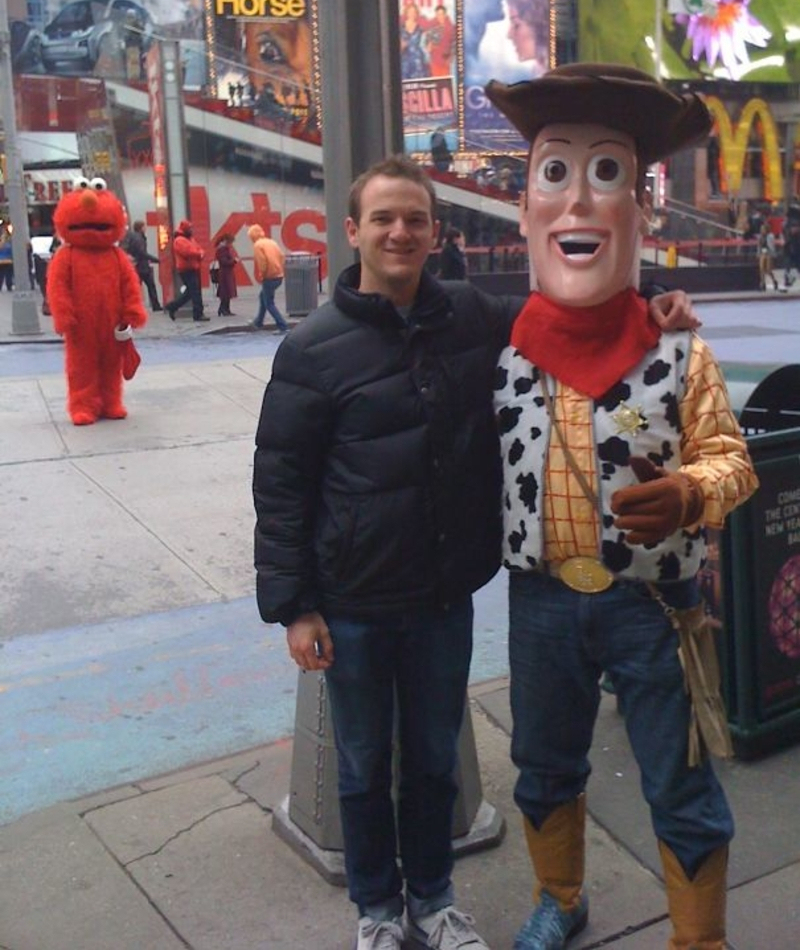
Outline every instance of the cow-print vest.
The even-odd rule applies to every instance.
[[[703,531],[681,529],[655,546],[626,545],[623,533],[614,527],[610,501],[613,491],[636,482],[628,461],[630,455],[645,455],[668,471],[680,467],[680,423],[678,407],[685,392],[687,368],[692,338],[689,331],[662,335],[659,342],[626,377],[593,402],[592,418],[601,511],[601,560],[615,575],[658,582],[677,581],[695,576],[701,565],[705,551]],[[502,450],[504,476],[503,507],[504,522],[503,557],[505,566],[512,570],[535,570],[543,552],[543,504],[544,474],[552,428],[541,389],[539,370],[510,345],[500,354],[495,391],[495,405]],[[555,391],[555,380],[545,377],[551,396]],[[626,426],[632,417],[635,424]]]

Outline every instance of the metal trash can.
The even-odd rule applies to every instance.
[[[317,307],[318,303],[319,260],[316,255],[299,252],[292,252],[286,256],[284,269],[286,310],[289,315],[299,315],[304,316]]]

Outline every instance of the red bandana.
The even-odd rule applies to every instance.
[[[577,391],[593,398],[599,398],[641,360],[645,353],[657,344],[662,331],[649,319],[647,302],[632,288],[627,288],[602,304],[589,307],[571,307],[559,304],[537,292],[532,293],[512,327],[511,343],[527,360]]]

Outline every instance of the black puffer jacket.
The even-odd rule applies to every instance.
[[[500,552],[500,459],[492,405],[493,379],[497,357],[523,300],[487,296],[466,283],[441,284],[425,272],[407,324],[387,298],[358,293],[358,265],[342,273],[332,299],[299,325],[279,348],[264,399],[256,439],[254,494],[257,517],[255,540],[258,604],[263,620],[288,624],[308,610],[369,620],[413,608],[441,605],[483,586],[498,569]]]

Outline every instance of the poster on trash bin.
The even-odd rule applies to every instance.
[[[766,460],[756,464],[761,487],[748,503],[752,527],[753,549],[748,558],[752,571],[753,613],[756,636],[757,689],[759,709],[764,718],[800,705],[800,457],[795,453],[781,458]]]

